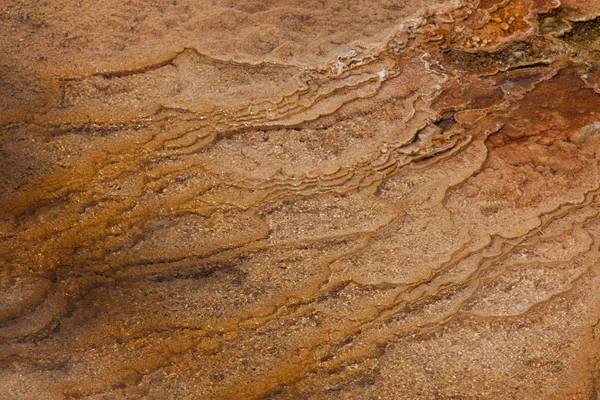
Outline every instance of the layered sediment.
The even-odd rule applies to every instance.
[[[594,399],[600,390],[600,2],[571,0],[303,1],[169,1],[41,2],[8,0],[0,12],[0,264],[0,392],[9,399]]]

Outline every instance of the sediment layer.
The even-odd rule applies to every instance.
[[[559,0],[407,1],[185,1],[28,2],[9,0],[1,12],[0,61],[0,285],[3,294],[0,309],[0,391],[11,399],[596,399],[600,390],[600,18],[600,2]]]

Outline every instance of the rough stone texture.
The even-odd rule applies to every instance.
[[[297,1],[293,0],[5,1],[0,11],[0,348],[0,398],[18,399],[598,399],[600,383],[600,1],[512,0]]]

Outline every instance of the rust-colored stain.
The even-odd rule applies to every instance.
[[[600,1],[506,0],[307,1],[285,0],[32,1],[6,0],[0,8],[0,395],[1,399],[566,399],[597,400],[600,381]]]

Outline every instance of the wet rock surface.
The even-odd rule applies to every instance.
[[[0,392],[7,399],[597,399],[600,387],[600,4],[596,1],[519,0],[443,1],[185,1],[28,2],[8,0],[0,12],[0,251]]]

